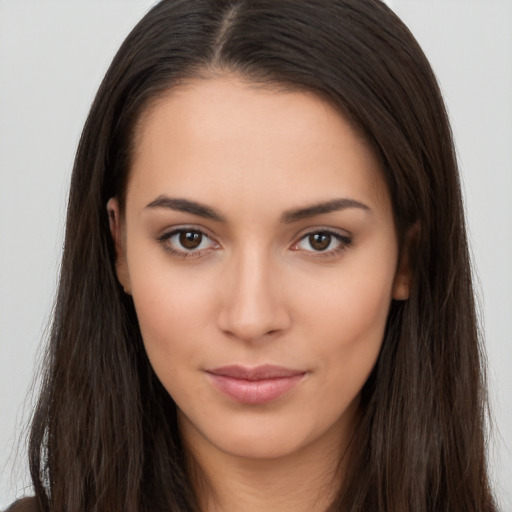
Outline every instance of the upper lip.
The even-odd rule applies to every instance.
[[[271,379],[284,378],[296,376],[305,374],[306,372],[301,370],[291,369],[274,365],[264,365],[250,368],[238,365],[230,365],[207,370],[208,373],[220,376],[229,377],[235,379],[240,379],[253,381]]]

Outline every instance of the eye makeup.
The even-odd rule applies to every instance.
[[[181,226],[166,232],[157,238],[158,243],[162,246],[165,251],[175,256],[183,258],[188,258],[192,257],[197,258],[203,256],[208,252],[219,249],[220,245],[202,230],[196,227]],[[332,229],[323,228],[309,231],[301,236],[298,241],[293,243],[290,247],[291,251],[303,253],[315,257],[331,257],[339,255],[342,251],[346,250],[352,243],[351,237],[342,234]]]

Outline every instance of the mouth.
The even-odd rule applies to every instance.
[[[212,385],[223,394],[239,403],[252,405],[263,404],[276,400],[290,391],[304,378],[307,372],[273,365],[267,365],[251,368],[235,365],[206,370]]]

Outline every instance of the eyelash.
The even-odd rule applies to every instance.
[[[298,251],[298,245],[310,237],[316,235],[322,235],[330,237],[329,247],[334,239],[338,244],[334,249],[326,250],[315,250],[313,249],[305,252],[311,253],[312,257],[322,257],[324,258],[336,256],[351,246],[352,240],[349,236],[340,234],[339,232],[327,229],[320,229],[316,230],[310,231],[305,234],[292,246],[292,250]]]
[[[298,247],[305,240],[314,235],[324,235],[331,238],[327,247],[331,245],[333,239],[339,243],[334,249],[326,250],[306,250],[314,257],[331,257],[336,256],[348,248],[352,244],[352,240],[349,236],[343,235],[335,231],[327,229],[319,229],[308,232],[301,236],[299,240],[292,245],[291,250],[296,251],[301,251]],[[202,237],[199,246],[203,243],[204,239],[209,239],[218,249],[219,245],[214,240],[200,229],[183,227],[162,234],[157,240],[168,253],[183,258],[200,257],[204,252],[209,250],[210,248],[186,250],[187,249],[176,249],[170,244],[170,240],[174,237],[186,233],[193,233]]]
[[[171,254],[182,258],[199,257],[204,251],[210,248],[187,250],[185,248],[181,250],[174,248],[170,243],[170,241],[174,236],[186,233],[192,233],[197,234],[202,237],[199,245],[201,245],[205,238],[211,240],[218,248],[218,244],[209,236],[200,229],[183,227],[163,234],[157,239],[164,249]]]

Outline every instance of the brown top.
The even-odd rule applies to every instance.
[[[35,497],[28,498],[23,498],[13,503],[5,512],[40,512],[41,510]]]

